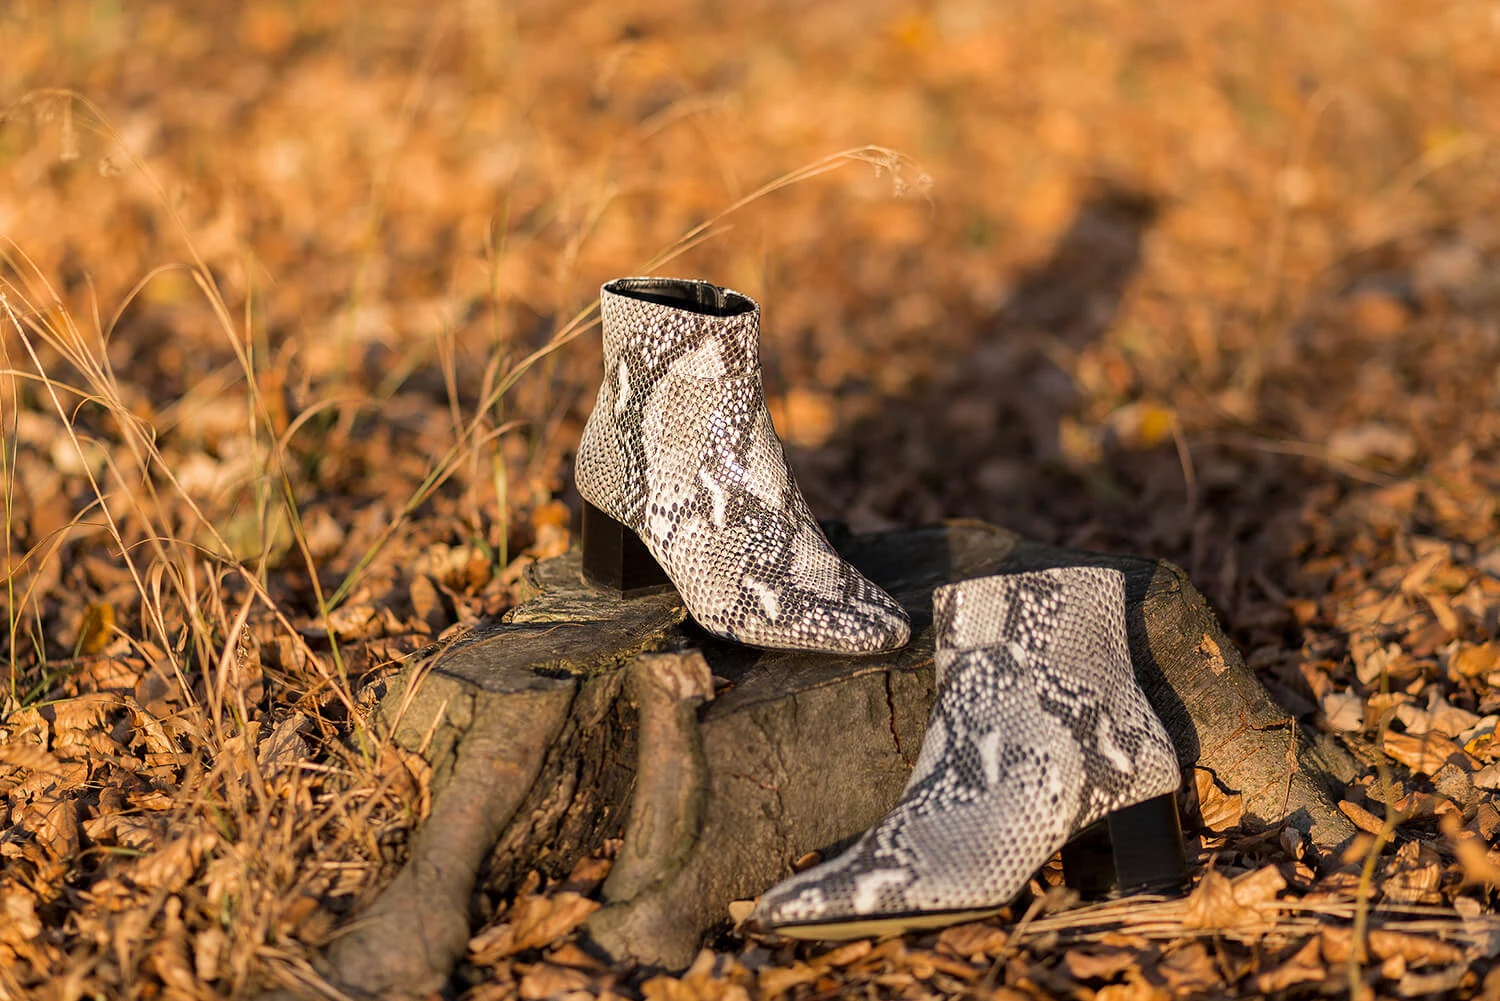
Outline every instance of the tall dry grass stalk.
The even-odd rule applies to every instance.
[[[389,543],[460,470],[492,462],[494,505],[504,513],[510,499],[495,445],[522,422],[500,419],[507,396],[526,376],[597,324],[597,299],[572,314],[541,346],[515,359],[495,350],[476,400],[460,399],[453,344],[438,345],[449,398],[452,440],[356,562],[331,584],[306,530],[301,437],[317,435],[326,415],[356,410],[377,421],[382,400],[345,390],[311,401],[280,423],[262,388],[283,374],[269,372],[251,302],[231,305],[168,194],[95,106],[77,94],[51,90],[23,98],[0,122],[41,106],[65,108],[68,127],[94,136],[149,187],[188,260],[149,271],[118,304],[92,300],[85,320],[17,241],[0,252],[0,388],[4,435],[0,464],[7,529],[22,483],[17,474],[22,414],[43,414],[58,436],[53,456],[84,475],[89,500],[46,540],[23,553],[6,552],[7,681],[0,720],[12,743],[0,755],[12,782],[40,761],[67,768],[66,743],[106,726],[120,774],[96,770],[99,778],[124,784],[149,775],[150,823],[134,820],[149,794],[136,789],[122,818],[101,814],[84,825],[97,847],[88,859],[55,859],[37,900],[60,900],[64,885],[92,900],[71,914],[70,949],[27,953],[34,967],[99,991],[158,979],[180,992],[239,994],[260,977],[337,997],[318,977],[305,949],[327,941],[338,919],[325,902],[359,900],[391,873],[405,835],[425,809],[425,768],[370,729],[371,694],[349,672],[338,629],[325,626],[380,562]],[[185,275],[235,362],[215,387],[227,406],[238,406],[254,454],[247,474],[207,501],[184,483],[172,440],[187,428],[148,420],[113,368],[108,348],[117,323],[153,283]],[[763,185],[688,232],[639,268],[654,271],[727,232],[735,213],[794,185],[856,163],[875,167],[903,193],[919,171],[899,153],[870,145],[827,156]],[[47,654],[61,642],[44,587],[83,553],[119,565],[131,585],[130,599],[91,606],[62,662]],[[111,658],[142,665],[149,681],[118,689],[90,681],[77,696],[69,680]],[[271,581],[294,567],[313,599],[315,631],[279,602]],[[226,534],[226,513],[249,509],[251,544]],[[159,417],[178,403],[161,399],[149,408]]]

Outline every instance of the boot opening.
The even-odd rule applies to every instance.
[[[680,309],[699,314],[717,317],[734,316],[753,311],[756,305],[748,297],[705,281],[661,278],[624,278],[607,283],[604,287],[605,291],[625,297]]]

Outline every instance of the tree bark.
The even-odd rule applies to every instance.
[[[913,616],[913,641],[899,652],[862,658],[757,650],[713,640],[688,621],[675,593],[620,602],[581,583],[577,552],[535,565],[528,576],[529,601],[408,669],[387,695],[382,714],[403,746],[424,750],[434,765],[434,812],[415,841],[408,867],[329,957],[347,985],[371,992],[428,989],[461,953],[468,934],[466,905],[476,867],[487,890],[506,892],[532,870],[559,877],[609,837],[624,836],[623,848],[587,930],[595,945],[615,956],[668,967],[686,966],[708,930],[725,924],[729,902],[754,896],[790,872],[791,861],[812,850],[828,851],[875,823],[895,803],[916,758],[933,700],[930,595],[937,585],[992,573],[1084,564],[1118,568],[1126,579],[1128,632],[1139,681],[1172,735],[1186,773],[1203,766],[1244,799],[1248,824],[1290,824],[1317,846],[1336,847],[1355,832],[1329,796],[1336,770],[1255,678],[1183,571],[1163,561],[1046,547],[977,521],[836,539],[847,558],[901,601]],[[398,915],[431,912],[420,940]],[[709,673],[729,683],[712,698]]]

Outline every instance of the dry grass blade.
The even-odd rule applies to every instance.
[[[958,933],[823,950],[724,940],[678,976],[590,959],[561,920],[518,951],[477,952],[449,988],[467,1001],[544,995],[727,1001],[757,996],[1186,998],[1315,989],[1396,996],[1494,994],[1500,774],[1500,419],[1495,412],[1499,180],[1492,12],[1474,3],[1302,4],[1290,21],[1266,1],[1169,7],[959,0],[912,10],[839,2],[793,12],[775,5],[581,5],[256,3],[205,13],[181,1],[10,3],[0,15],[0,551],[8,683],[0,687],[0,997],[247,997],[266,984],[333,999],[313,957],[396,870],[430,798],[426,765],[385,741],[371,717],[404,658],[512,605],[527,563],[571,544],[569,460],[598,381],[595,288],[625,272],[700,274],[763,300],[765,387],[800,485],[816,513],[865,529],[975,515],[1046,541],[1156,555],[1186,567],[1264,682],[1347,763],[1342,803],[1370,834],[1345,858],[1294,832],[1257,831],[1233,789],[1199,788],[1198,897],[1027,912]],[[519,919],[513,896],[493,886],[475,896],[476,942]]]

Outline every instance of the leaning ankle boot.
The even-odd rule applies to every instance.
[[[627,595],[675,585],[692,617],[710,633],[752,646],[858,654],[897,649],[910,637],[907,615],[893,599],[838,556],[810,512],[790,473],[764,401],[758,357],[759,307],[749,297],[705,282],[654,278],[624,278],[606,284],[601,292],[605,377],[576,455],[576,485],[584,500],[584,574],[594,584]]]
[[[1103,819],[1106,830],[1091,841],[1094,854],[1081,860],[1089,880],[1110,879],[1116,892],[1176,892],[1183,885],[1185,869],[1174,796],[1180,778],[1177,760],[1167,733],[1134,680],[1125,633],[1123,576],[1112,569],[1075,567],[970,580],[934,592],[937,698],[914,772],[894,810],[842,855],[784,881],[763,895],[747,924],[799,938],[838,939],[945,925],[994,913],[1005,905],[1066,841]]]

